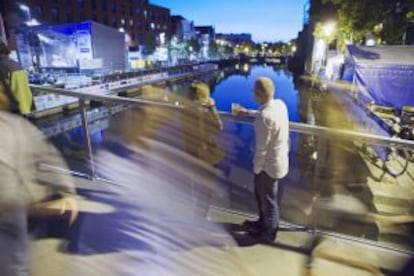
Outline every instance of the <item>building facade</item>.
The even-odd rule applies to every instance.
[[[16,49],[15,36],[16,29],[25,24],[55,24],[76,23],[90,20],[115,28],[126,33],[130,41],[130,46],[136,46],[143,43],[146,32],[152,32],[157,35],[164,33],[168,38],[170,35],[170,10],[166,8],[150,4],[148,0],[56,0],[52,1],[36,0],[23,0],[19,1],[9,0],[2,0],[0,6],[0,12],[3,16],[5,24],[6,34],[10,48]]]
[[[190,21],[181,16],[172,16],[171,19],[171,33],[179,40],[188,40],[192,39],[196,37],[196,32],[193,21]]]
[[[215,30],[213,26],[197,26],[195,27],[196,35],[199,37],[208,37],[209,42],[210,41],[214,41],[216,38]]]
[[[224,40],[234,46],[239,44],[253,44],[252,37],[252,35],[247,33],[236,34],[230,33],[232,34],[216,34],[216,39]]]

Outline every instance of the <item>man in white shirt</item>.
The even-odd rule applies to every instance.
[[[246,221],[245,223],[253,233],[259,234],[260,240],[264,242],[273,242],[276,237],[279,223],[278,189],[280,184],[280,180],[287,175],[289,167],[289,160],[288,156],[289,148],[289,121],[287,108],[284,102],[278,99],[273,99],[275,87],[271,79],[262,77],[256,80],[254,88],[254,96],[256,101],[261,105],[256,115],[256,119],[254,123],[256,140],[253,164],[254,166],[254,174],[255,194],[259,212],[259,220],[255,221]]]

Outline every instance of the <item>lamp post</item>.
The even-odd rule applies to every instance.
[[[336,29],[336,23],[334,22],[326,22],[322,27],[323,32],[326,37],[326,39],[325,44],[326,42],[325,48],[326,46],[325,55],[325,66],[327,66],[328,53],[329,47],[329,37],[333,35],[335,33]]]
[[[28,21],[30,22],[32,20],[31,16],[31,12],[29,7],[27,5],[21,4],[20,3],[19,7],[21,10],[26,12],[27,13]]]

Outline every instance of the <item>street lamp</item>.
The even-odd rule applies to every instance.
[[[334,22],[328,22],[324,24],[322,28],[323,28],[323,31],[326,36],[330,36],[335,32],[336,28],[336,23]]]
[[[28,17],[28,21],[31,21],[32,20],[31,15],[30,9],[27,5],[21,4],[20,3],[19,7],[21,10],[26,12]]]

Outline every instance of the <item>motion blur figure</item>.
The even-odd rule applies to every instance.
[[[2,91],[3,95],[7,97],[9,102],[9,110],[14,113],[25,115],[32,111],[33,103],[32,94],[30,89],[29,84],[28,78],[26,73],[20,65],[20,64],[9,58],[10,51],[7,46],[4,42],[0,41],[0,81],[2,84]]]
[[[98,173],[115,184],[108,186],[108,201],[118,207],[117,212],[106,217],[104,222],[86,218],[81,225],[79,247],[86,250],[82,253],[92,255],[112,252],[118,254],[116,263],[101,263],[99,267],[105,266],[108,275],[250,275],[245,266],[238,261],[237,254],[223,249],[237,244],[223,227],[205,219],[202,214],[196,214],[191,200],[193,183],[201,190],[215,190],[213,179],[219,181],[221,176],[218,170],[206,162],[184,151],[182,127],[182,109],[157,105],[148,105],[142,104],[126,111],[115,118],[111,125],[108,136],[112,140],[107,146],[107,150],[101,150],[97,155]],[[141,99],[164,102],[165,96],[159,87],[145,87],[141,93]],[[168,104],[178,101],[185,106],[193,102],[169,94]],[[114,241],[105,246],[100,242],[93,243],[91,239],[97,238],[98,232],[102,241],[105,237]],[[197,132],[197,125],[193,125],[193,130]]]
[[[76,203],[71,196],[75,191],[70,177],[53,173],[45,169],[44,164],[65,169],[66,166],[56,149],[46,142],[45,138],[37,129],[24,119],[5,111],[9,105],[7,99],[3,93],[3,88],[0,84],[0,106],[4,111],[0,110],[0,131],[2,139],[0,146],[0,190],[0,276],[22,276],[29,275],[29,259],[28,255],[29,241],[29,236],[27,222],[28,216],[41,217],[60,216],[70,210],[71,222],[76,216]],[[50,196],[59,196],[57,200],[50,200]]]
[[[185,145],[184,146],[186,152],[201,161],[211,166],[215,166],[224,158],[224,153],[217,141],[217,137],[223,130],[223,125],[216,108],[214,100],[210,96],[210,89],[207,84],[200,82],[196,82],[191,85],[191,91],[190,98],[192,101],[187,104],[181,114],[181,122]],[[197,178],[192,178],[193,200],[197,209],[202,216],[207,217],[209,206],[213,196],[212,190],[214,190],[213,186],[216,180],[213,178],[210,179],[210,185],[206,187],[197,184]]]

